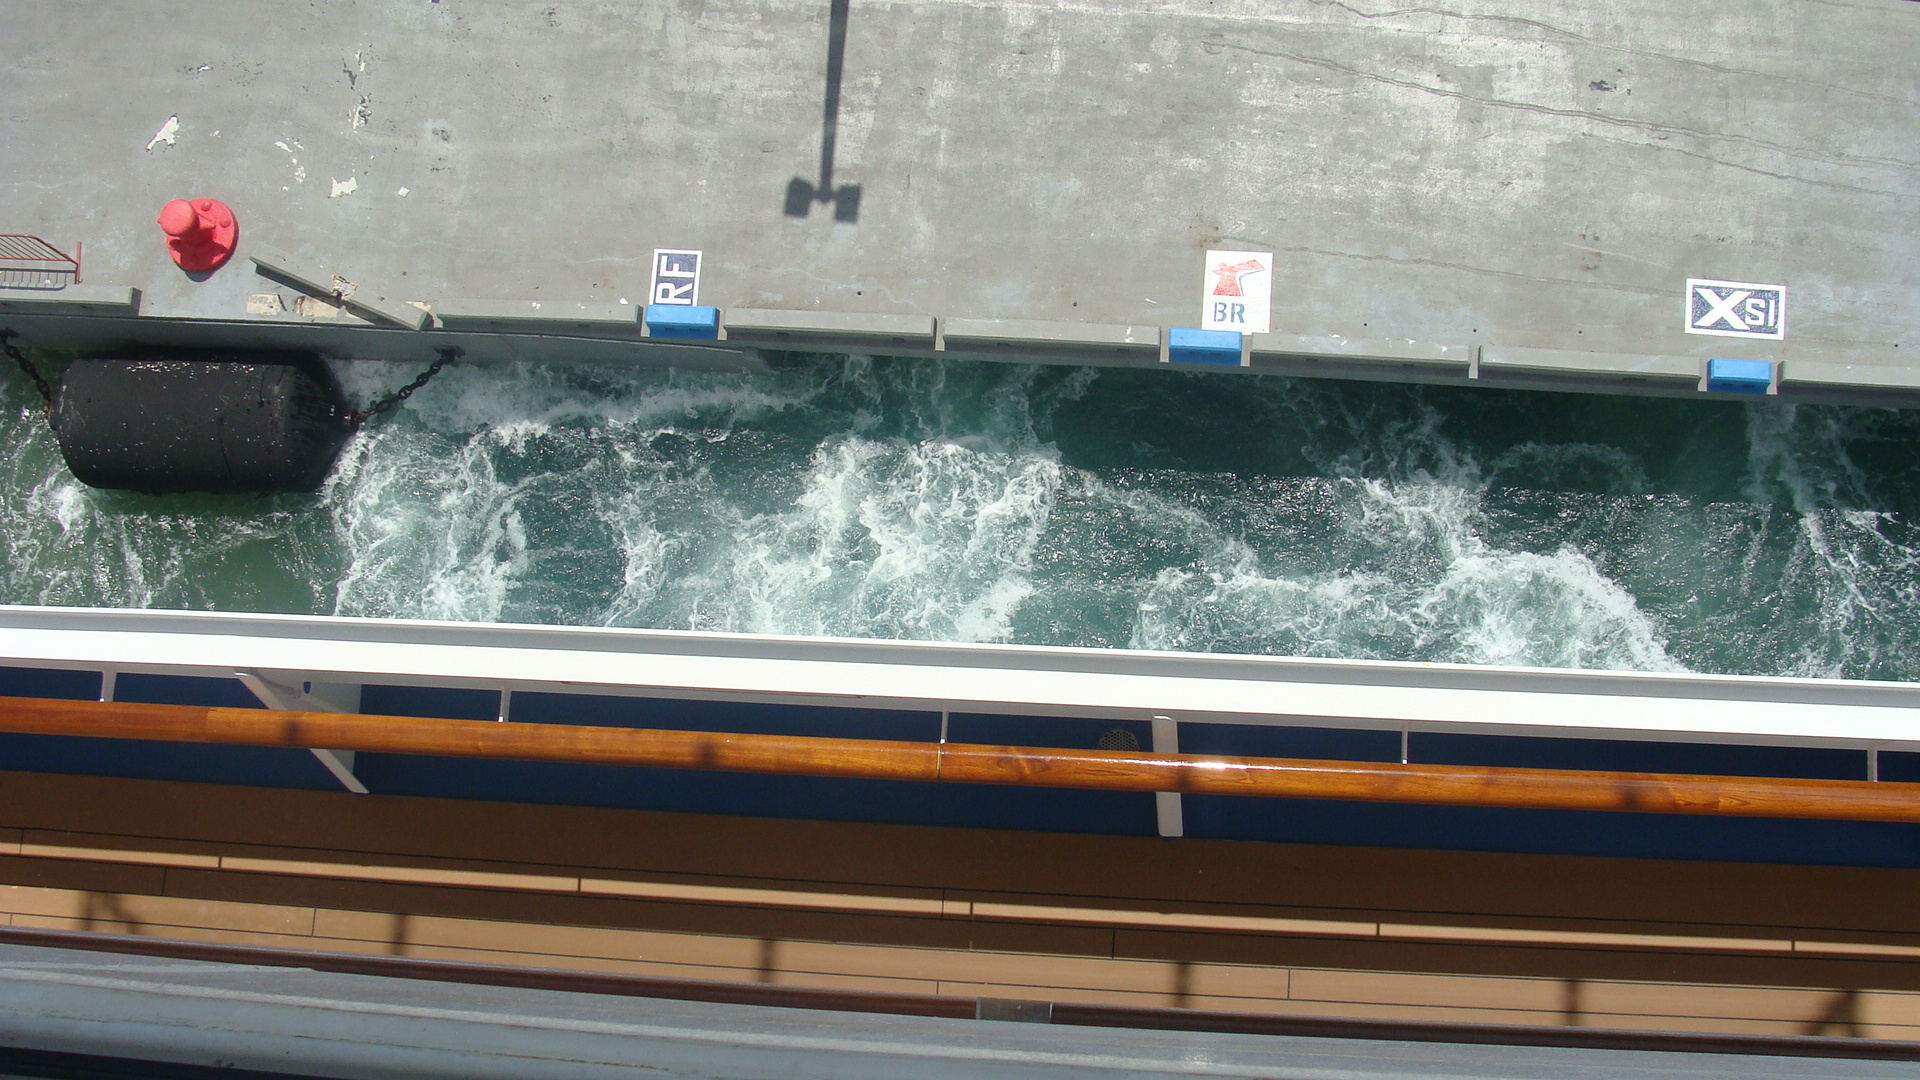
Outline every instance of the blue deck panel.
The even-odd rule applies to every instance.
[[[1275,842],[1822,865],[1920,867],[1920,825],[1572,811],[1546,811],[1183,795],[1185,830],[1189,837]],[[1865,779],[1866,755],[1858,750],[1415,733],[1408,739],[1411,760],[1440,764],[1848,779]],[[1198,724],[1181,726],[1181,748],[1187,753],[1389,761],[1399,760],[1399,736],[1393,732],[1331,731]],[[1920,773],[1920,754],[1882,754],[1881,775],[1889,781]]]
[[[826,820],[1151,836],[1155,830],[1153,799],[1144,794],[748,774],[363,754],[355,771],[373,791],[397,795],[570,804],[612,808]],[[933,742],[939,738],[939,713],[760,703],[739,703],[518,692],[512,702],[513,721]],[[957,741],[1090,746],[1115,723],[1085,720],[1046,722],[1031,718],[951,716],[948,737]],[[363,693],[364,710],[480,719],[485,710],[450,696],[436,702],[430,689],[369,687]],[[1146,723],[1133,725],[1144,746],[1150,737]]]
[[[1894,753],[1882,752],[1879,761],[1879,774],[1881,780],[1889,782],[1920,782],[1920,753]]]
[[[933,742],[938,740],[940,714],[904,710],[844,708],[799,704],[726,702],[543,693],[515,693],[511,707],[514,722],[570,724],[617,727],[651,727],[683,730]]]
[[[1867,753],[1849,749],[1614,740],[1544,738],[1414,732],[1409,743],[1413,760],[1430,763],[1479,766],[1766,777],[1796,777],[1842,780],[1867,780]]]
[[[98,672],[10,667],[0,666],[0,695],[71,700],[98,700],[103,678]]]
[[[1333,845],[1709,861],[1908,868],[1920,867],[1920,825],[1573,811],[1519,810],[1306,800],[1260,800],[1218,796],[1184,796],[1183,807],[1187,836],[1196,838]]]
[[[497,691],[460,688],[422,687],[369,684],[362,687],[360,709],[365,714],[412,716],[475,720],[498,720],[500,696]]]
[[[1270,727],[1222,724],[1192,723],[1179,725],[1179,744],[1181,753],[1213,755],[1319,759],[1371,762],[1398,762],[1400,753],[1400,737],[1397,732],[1380,730]]]
[[[340,785],[309,751],[294,749],[34,735],[0,734],[0,769],[317,790],[340,790]],[[116,679],[115,700],[148,703],[260,708],[260,704],[238,680],[124,673]],[[0,667],[0,695],[52,697],[73,700],[98,700],[101,680],[97,673]]]

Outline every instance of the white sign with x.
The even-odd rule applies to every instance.
[[[1751,338],[1782,339],[1785,331],[1785,285],[1695,279],[1687,282],[1685,331],[1695,334]]]

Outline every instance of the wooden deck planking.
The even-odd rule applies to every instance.
[[[1481,855],[1450,863],[1444,853],[1078,837],[632,813],[0,773],[0,830],[0,878],[0,916],[8,924],[262,945],[789,985],[1345,1017],[1901,1038],[1920,1037],[1920,967],[1909,917],[1915,873]],[[1652,895],[1663,878],[1726,896],[1730,924],[1701,920],[1698,896],[1680,887],[1664,909]],[[528,825],[594,827],[591,837],[561,832],[537,849]],[[459,842],[440,846],[451,807],[465,814]],[[605,837],[649,836],[616,861]],[[1579,890],[1610,876],[1615,886],[1603,896]]]

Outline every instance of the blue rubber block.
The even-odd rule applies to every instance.
[[[645,320],[648,336],[654,337],[713,340],[719,337],[719,310],[715,306],[648,305],[645,310]]]
[[[1242,335],[1236,332],[1182,328],[1171,328],[1169,336],[1168,361],[1175,363],[1206,364],[1220,366],[1240,366],[1242,357]]]
[[[1773,363],[1769,361],[1715,358],[1709,360],[1707,386],[1708,391],[1741,393],[1766,394],[1773,383]]]

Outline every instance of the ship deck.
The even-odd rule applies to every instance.
[[[872,3],[723,0],[694,8],[448,3],[201,8],[193,19],[132,2],[0,14],[14,58],[0,70],[9,116],[0,163],[6,230],[84,246],[82,283],[55,290],[0,289],[0,313],[42,345],[214,340],[309,344],[336,355],[418,356],[459,337],[475,354],[724,363],[748,346],[1118,364],[1163,364],[1167,330],[1200,325],[1209,250],[1273,253],[1271,332],[1245,338],[1246,371],[1675,395],[1701,394],[1709,358],[1769,362],[1773,393],[1799,398],[1907,405],[1919,392],[1920,94],[1910,61],[1920,9],[1902,0],[1700,6],[1655,0],[1391,9],[1309,2]],[[646,343],[638,320],[658,248],[703,251],[698,301],[719,308],[727,339],[701,349]],[[238,256],[212,275],[185,275],[167,261],[154,215],[169,198],[218,196],[240,217]],[[1690,279],[1784,286],[1780,339],[1690,334]],[[346,334],[414,320],[410,300],[434,310],[428,333]],[[340,308],[312,280],[351,280],[364,306]]]
[[[1920,406],[1920,90],[1912,64],[1920,7],[1904,0],[1476,3],[1434,9],[1255,0],[898,3],[777,0],[607,6],[411,2],[302,6],[13,5],[2,9],[0,228],[84,252],[77,279],[0,284],[0,326],[50,351],[149,343],[307,347],[337,358],[563,360],[753,368],[766,349],[1133,366],[1170,365],[1169,331],[1200,326],[1211,251],[1272,252],[1271,326],[1242,340],[1240,372],[1706,398],[1710,359],[1761,360],[1777,400]],[[1650,815],[1332,810],[1143,794],[1042,797],[765,785],[640,770],[464,772],[435,759],[363,758],[355,795],[310,755],[18,735],[0,749],[0,921],[13,933],[73,931],[810,988],[1357,1020],[1920,1040],[1913,825],[1684,824]],[[1012,725],[1084,743],[1112,725],[1222,753],[1336,737],[1356,760],[1533,753],[1549,768],[1600,751],[1768,774],[1913,779],[1912,687],[836,642],[738,641],[491,627],[267,626],[273,617],[14,610],[0,673],[18,695],[250,704],[267,688],[341,681],[360,707],[433,717],[462,694],[478,719],[538,721],[537,706],[699,713],[890,708],[925,741]],[[207,276],[172,266],[154,217],[178,196],[220,197],[241,219],[236,258]],[[700,304],[718,309],[719,337],[689,343],[648,334],[656,248],[701,251]],[[1789,311],[1777,338],[1690,333],[1693,279],[1781,288]]]
[[[155,939],[496,965],[553,974],[585,972],[804,991],[911,995],[959,1004],[982,998],[1049,1004],[1059,1024],[1104,1007],[1238,1014],[1248,1026],[1319,1034],[1450,1042],[1567,1042],[1639,1048],[1628,1031],[1774,1037],[1751,1053],[1846,1053],[1827,1040],[1910,1059],[1920,1038],[1920,940],[1910,921],[1914,869],[1788,866],[1165,839],[773,819],[0,772],[0,928],[0,943],[33,944],[37,930]],[[714,990],[660,985],[633,994],[697,998]],[[1828,1062],[1844,1076],[1865,1064]]]

